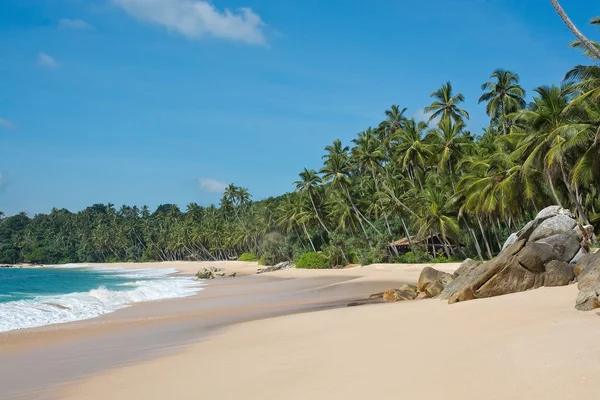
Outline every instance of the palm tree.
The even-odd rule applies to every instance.
[[[584,36],[579,29],[575,26],[557,0],[549,0],[565,24],[578,39],[582,43],[586,46],[588,50],[600,59],[600,49],[598,49],[597,45]],[[593,25],[594,24],[598,23],[598,19],[596,18],[592,20]]]
[[[572,88],[567,84],[562,87],[548,86],[539,87],[534,90],[538,95],[534,99],[530,110],[523,110],[515,114],[517,123],[525,124],[529,129],[529,134],[522,140],[520,145],[516,150],[516,154],[524,156],[523,173],[527,174],[539,170],[543,171],[556,203],[561,205],[559,195],[554,185],[555,174],[559,174],[572,202],[582,220],[586,219],[580,202],[571,187],[571,180],[568,176],[565,156],[559,150],[570,137],[586,127],[579,124],[573,124],[572,113],[567,109],[572,93]]]
[[[463,122],[463,118],[468,120],[470,118],[468,112],[457,106],[465,100],[464,96],[460,93],[453,95],[453,90],[451,82],[447,81],[440,89],[431,93],[430,97],[434,98],[434,102],[429,106],[424,109],[425,113],[432,113],[429,119],[428,123],[441,116],[442,119],[451,118],[455,123]]]
[[[417,179],[422,189],[422,183],[419,177],[418,168],[425,168],[431,154],[426,144],[423,139],[424,133],[428,125],[424,122],[418,122],[413,118],[404,123],[403,128],[397,132],[398,142],[395,155],[401,165],[403,170],[407,172],[409,179],[414,183]]]
[[[370,173],[375,188],[374,195],[376,199],[372,204],[378,204],[381,206],[381,197],[379,183],[378,173],[386,157],[383,145],[375,136],[373,130],[369,128],[368,130],[359,133],[358,138],[353,140],[355,144],[351,151],[353,159],[360,170],[366,173]],[[388,232],[391,236],[391,229],[389,225],[389,221],[386,213],[383,213],[386,224],[388,228]],[[384,207],[370,207],[377,210],[382,212]],[[377,211],[375,214],[380,214]]]
[[[449,239],[458,239],[460,232],[459,225],[456,216],[448,206],[448,201],[447,192],[433,187],[428,187],[421,193],[420,200],[419,218],[414,221],[418,227],[418,237],[424,238],[428,236],[433,237],[439,234],[441,237],[444,250],[448,259],[451,255],[452,249],[450,245]]]
[[[407,120],[404,114],[407,110],[407,108],[400,109],[399,105],[391,105],[390,109],[385,111],[386,119],[380,124],[380,128],[384,129],[389,133],[387,134],[392,134],[401,127],[403,122]]]
[[[299,174],[300,179],[294,183],[296,186],[296,191],[302,193],[306,193],[310,199],[313,209],[318,220],[321,225],[329,235],[330,233],[327,227],[321,218],[318,210],[314,201],[314,197],[319,188],[319,186],[322,182],[322,180],[319,176],[316,171],[304,168],[304,171]]]
[[[507,115],[518,110],[525,108],[525,91],[519,84],[519,75],[511,71],[501,69],[497,69],[489,76],[492,80],[487,82],[482,85],[482,90],[486,92],[480,97],[479,103],[487,101],[486,112],[493,122],[499,122],[502,126],[503,132],[506,136],[508,132],[507,121]]]
[[[432,130],[427,134],[426,138],[431,144],[432,149],[430,154],[435,154],[439,159],[439,167],[441,171],[448,171],[451,178],[455,176],[455,169],[454,167],[472,144],[471,138],[463,133],[464,123],[460,121],[453,123],[450,118],[445,118],[440,121],[438,128]]]
[[[331,152],[326,155],[327,158],[322,169],[320,171],[323,175],[323,183],[331,182],[332,187],[338,190],[346,196],[358,218],[358,220],[365,236],[368,237],[366,230],[362,222],[364,218],[356,206],[350,194],[349,188],[351,184],[350,174],[353,170],[346,153],[341,154],[336,152]]]

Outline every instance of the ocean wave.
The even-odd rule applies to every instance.
[[[149,272],[129,271],[122,274],[131,274],[133,278],[138,278],[132,274],[138,273],[142,275],[147,274],[145,279],[122,284],[123,287],[132,287],[128,290],[110,290],[103,286],[86,292],[78,292],[55,296],[40,296],[33,299],[0,303],[0,332],[4,332],[18,329],[38,327],[53,324],[77,321],[93,318],[127,307],[135,303],[149,301],[185,297],[193,295],[202,289],[203,284],[187,277],[164,277],[160,279],[148,279],[152,277],[160,276]]]

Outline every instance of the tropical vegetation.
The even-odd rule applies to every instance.
[[[358,133],[350,144],[337,139],[326,146],[321,165],[315,164],[299,173],[294,192],[254,202],[248,190],[232,184],[226,188],[219,205],[204,207],[191,202],[183,211],[175,205],[162,205],[152,212],[149,208],[97,204],[76,213],[63,209],[53,209],[49,214],[0,216],[0,263],[41,263],[180,260],[259,259],[267,265],[286,260],[314,260],[321,266],[325,258],[330,266],[393,261],[462,258],[467,257],[490,258],[499,252],[506,237],[546,206],[556,204],[571,209],[584,224],[592,224],[600,232],[600,69],[597,43],[578,40],[571,45],[589,57],[589,62],[567,71],[564,82],[533,88],[529,102],[517,72],[501,69],[494,70],[483,85],[479,102],[485,105],[490,124],[478,135],[469,130],[470,114],[463,107],[465,97],[448,81],[431,93],[432,103],[423,109],[431,116],[426,122],[408,117],[406,108],[393,104],[384,114],[381,122]],[[401,237],[409,238],[410,254],[401,254],[390,243]],[[443,248],[431,255],[422,245],[431,237],[439,237]]]

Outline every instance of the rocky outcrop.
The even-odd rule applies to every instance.
[[[259,274],[278,271],[288,269],[295,268],[295,266],[292,262],[288,261],[287,261],[276,264],[275,266],[271,266],[260,269],[257,270],[257,274]]]
[[[383,293],[382,297],[385,301],[390,302],[394,302],[412,300],[416,299],[418,295],[418,291],[416,286],[406,284],[397,289],[391,289]]]
[[[427,297],[437,297],[443,290],[455,277],[451,274],[436,270],[430,267],[425,267],[422,271],[419,277],[417,287],[419,292],[423,293]]]
[[[576,266],[576,270],[578,275],[578,288],[580,291],[577,297],[575,308],[582,311],[589,311],[600,307],[600,252],[596,252],[598,253],[585,255]]]
[[[196,275],[196,279],[201,280],[211,280],[217,278],[231,278],[236,277],[237,273],[235,272],[228,274],[224,272],[220,272],[221,270],[215,267],[206,267],[198,271]]]
[[[198,271],[196,275],[196,279],[203,280],[210,280],[215,278],[215,274],[220,271],[218,268],[214,267],[205,267]]]
[[[509,237],[501,253],[491,261],[477,265],[473,263],[462,269],[440,294],[440,298],[452,303],[480,298],[491,297],[534,289],[544,286],[560,286],[569,284],[575,279],[574,263],[586,255],[589,249],[590,227],[581,227],[568,210],[554,206],[542,210],[534,220],[526,224],[524,228]]]
[[[481,264],[482,264],[482,261],[474,260],[470,259],[466,259],[457,270],[453,273],[453,277],[455,278],[461,275],[463,275],[467,273]]]

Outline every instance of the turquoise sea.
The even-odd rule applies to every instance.
[[[0,332],[93,318],[103,314],[117,310],[138,302],[190,296],[198,292],[203,284],[188,277],[170,276],[177,270],[171,269],[161,270],[147,269],[131,270],[105,267],[63,266],[48,268],[0,268]]]

